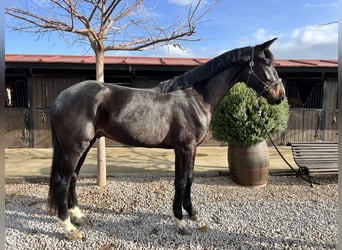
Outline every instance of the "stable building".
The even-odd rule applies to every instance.
[[[11,103],[5,103],[6,124],[5,129],[5,147],[51,147],[49,112],[50,104],[59,93],[66,88],[80,81],[91,79],[95,79],[95,56],[33,55],[8,54],[5,58],[5,82],[10,94]],[[275,65],[280,76],[283,80],[286,90],[286,94],[291,106],[288,127],[285,131],[274,136],[277,144],[286,145],[291,142],[320,140],[325,141],[337,141],[337,92],[338,60],[275,60]],[[183,73],[210,60],[209,58],[178,58],[105,56],[105,82],[138,88],[153,88],[160,82]],[[221,145],[221,143],[214,140],[209,136],[202,145]],[[119,144],[107,139],[107,146],[114,146]]]

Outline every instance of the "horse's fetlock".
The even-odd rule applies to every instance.
[[[81,218],[85,216],[81,211],[79,208],[79,207],[76,206],[72,208],[69,208],[68,212],[71,217]]]

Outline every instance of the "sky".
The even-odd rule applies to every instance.
[[[209,12],[196,27],[195,38],[201,40],[193,42],[188,42],[182,45],[184,49],[176,48],[172,46],[166,46],[142,52],[138,51],[109,51],[104,55],[129,56],[183,57],[211,58],[231,49],[256,45],[275,37],[279,39],[272,45],[271,49],[276,59],[338,59],[338,53],[338,11],[338,0],[323,0],[319,1],[313,0],[241,0],[237,1],[227,0],[220,0],[216,7]],[[38,38],[35,34],[13,31],[6,25],[13,25],[18,21],[5,15],[6,26],[5,31],[5,48],[6,54],[90,55],[94,54],[86,45],[75,43],[66,42],[55,34],[51,34]],[[192,0],[145,0],[146,7],[158,21],[171,20],[179,16],[181,12],[187,9]],[[215,2],[215,0],[203,0],[203,5],[201,11]],[[35,0],[42,2],[47,0]]]

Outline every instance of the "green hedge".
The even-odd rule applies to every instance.
[[[258,98],[258,94],[252,89],[248,87],[243,83],[237,83],[232,88],[227,95],[218,106],[213,115],[211,125],[212,134],[216,140],[228,142],[230,144],[237,144],[243,146],[252,146],[262,141],[268,137],[264,129],[261,121],[256,110],[257,103],[259,104],[262,116],[265,123],[271,136],[278,132],[284,131],[287,127],[287,123],[289,116],[289,106],[286,98],[280,105],[269,105],[266,99],[262,97]]]

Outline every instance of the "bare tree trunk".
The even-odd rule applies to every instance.
[[[97,150],[97,185],[100,186],[105,186],[106,184],[106,156],[105,137],[101,137],[98,139]],[[100,48],[97,47],[95,50],[96,58],[96,80],[102,82],[104,82],[104,51],[103,47],[99,46]]]

